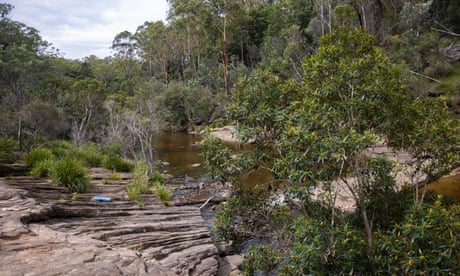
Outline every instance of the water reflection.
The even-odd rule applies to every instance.
[[[169,163],[170,165],[163,168],[162,170],[165,170],[176,177],[187,175],[197,178],[206,173],[206,171],[202,166],[194,167],[202,163],[202,159],[200,155],[200,149],[197,143],[201,140],[200,136],[180,132],[176,133],[162,132],[155,136],[153,145],[154,149],[154,160],[161,160]]]

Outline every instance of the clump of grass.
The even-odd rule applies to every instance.
[[[152,185],[154,186],[155,194],[158,196],[165,206],[167,206],[169,205],[170,195],[169,191],[166,186],[162,183],[158,181],[157,181]]]
[[[16,160],[16,156],[15,158],[14,152],[17,148],[17,144],[15,140],[8,138],[4,137],[0,137],[0,163],[11,164],[15,162]]]
[[[132,183],[126,185],[126,189],[128,196],[130,200],[136,202],[137,205],[142,207],[143,206],[145,205],[145,201],[144,200],[143,195],[140,191],[140,188]]]
[[[58,159],[66,158],[66,157],[70,155],[70,154],[74,149],[71,143],[66,141],[54,141],[50,143],[49,143],[47,147],[48,148],[49,148],[53,155],[54,156]]]
[[[51,173],[51,178],[53,179],[61,186],[67,187],[71,192],[82,193],[86,192],[90,186],[90,179],[86,168],[82,164],[79,160],[69,157],[62,160],[59,160],[54,163],[53,169]]]
[[[149,191],[149,168],[145,162],[140,161],[135,165],[133,173],[133,181],[129,184],[126,187],[127,192],[130,200],[137,202],[138,205],[144,205],[143,195]]]
[[[27,167],[33,170],[35,166],[44,161],[49,160],[51,159],[53,155],[51,151],[49,149],[43,148],[37,148],[28,152],[24,157],[24,161]]]
[[[106,155],[102,162],[102,166],[105,168],[117,171],[118,172],[130,172],[134,169],[134,164],[130,161],[125,159],[118,155]]]
[[[34,165],[30,171],[30,175],[38,177],[46,177],[50,176],[52,171],[54,170],[55,160],[50,158],[51,159],[46,159],[39,162]]]
[[[122,155],[122,146],[119,144],[114,143],[116,144],[112,144],[107,148],[105,149],[104,154],[105,152],[104,158],[102,161],[102,166],[105,168],[113,170],[120,172],[129,172],[133,171],[134,167],[134,163],[130,161],[123,158]]]

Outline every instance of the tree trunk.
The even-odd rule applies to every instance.
[[[224,10],[223,18],[223,32],[222,51],[222,55],[224,70],[224,81],[225,97],[228,97],[230,93],[229,92],[229,79],[228,66],[227,45],[227,36],[226,32],[227,18],[226,13]],[[226,5],[226,1],[224,1],[224,8],[225,10]]]
[[[367,237],[367,241],[369,249],[370,250],[372,249],[373,245],[372,227],[370,223],[368,218],[366,209],[364,207],[360,207],[361,211],[361,215],[363,219],[363,224],[364,222]]]

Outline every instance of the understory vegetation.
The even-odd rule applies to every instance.
[[[233,183],[237,194],[219,207],[213,229],[216,239],[230,242],[236,250],[245,250],[244,273],[248,275],[330,275],[454,274],[460,270],[460,218],[458,202],[430,192],[426,185],[453,171],[460,163],[460,2],[452,0],[367,0],[345,1],[318,0],[242,1],[170,0],[167,21],[145,22],[133,33],[121,30],[112,43],[113,56],[103,58],[90,56],[77,60],[68,60],[40,36],[39,30],[11,18],[12,5],[0,2],[0,164],[24,161],[33,176],[50,177],[58,184],[81,194],[89,189],[88,167],[102,166],[115,172],[133,172],[133,182],[125,186],[130,199],[144,206],[146,193],[156,193],[165,205],[171,198],[164,180],[155,170],[153,139],[159,131],[202,130],[212,126],[235,125],[239,144],[229,145],[209,136],[202,143],[204,165],[216,180]],[[249,187],[244,179],[258,177],[259,185]],[[393,157],[392,151],[410,156],[403,161]],[[387,147],[389,155],[379,152],[381,147]],[[242,146],[251,143],[249,151]]]
[[[92,167],[104,167],[108,169],[112,169],[119,172],[128,172],[132,170],[133,166],[132,162],[124,159],[119,155],[115,154],[111,148],[104,150],[94,144],[89,143],[79,147],[74,147],[71,143],[63,141],[55,141],[46,146],[34,149],[25,154],[24,161],[29,170],[31,175],[39,177],[49,177],[55,181],[58,185],[66,187],[72,192],[83,193],[87,191],[90,187],[90,181],[88,169]],[[112,164],[114,159],[120,165],[116,168],[106,164]],[[122,170],[115,170],[120,168]]]

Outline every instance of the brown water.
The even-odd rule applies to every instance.
[[[457,175],[454,175],[443,177],[436,181],[429,184],[428,186],[428,190],[437,192],[437,193],[445,195],[450,197],[455,201],[460,204],[460,174],[455,174]]]
[[[201,136],[179,132],[175,133],[165,132],[161,132],[155,136],[153,145],[154,149],[154,160],[159,161],[164,161],[171,164],[162,168],[162,170],[176,177],[180,177],[186,175],[196,178],[206,174],[206,170],[202,166],[198,167],[193,167],[202,163],[202,159],[200,155],[200,149],[197,143],[201,140]]]

